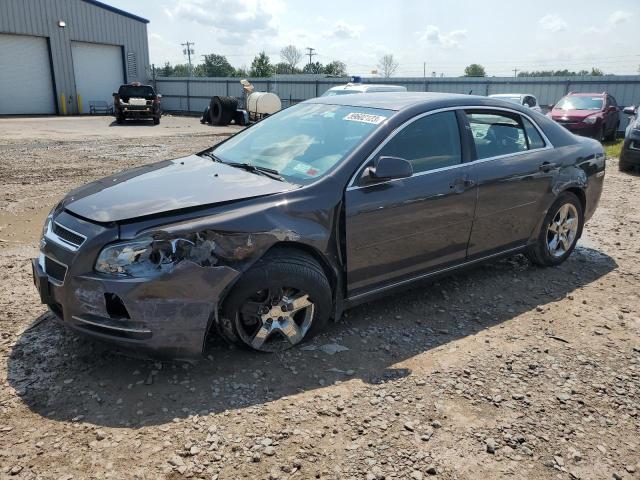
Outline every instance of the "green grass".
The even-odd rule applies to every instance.
[[[607,158],[619,158],[624,140],[625,139],[617,139],[614,141],[605,141],[603,144]]]

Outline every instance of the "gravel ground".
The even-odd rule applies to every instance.
[[[29,259],[35,255],[43,217],[69,188],[128,167],[191,153],[222,139],[228,132],[198,125],[197,119],[169,118],[156,130],[138,124],[111,130],[106,119],[0,119],[0,366],[0,478],[82,479],[86,478],[201,479],[462,479],[494,478],[525,479],[640,479],[640,207],[640,176],[618,173],[616,159],[609,160],[603,198],[576,251],[560,268],[536,269],[521,255],[487,265],[351,310],[325,333],[304,347],[276,355],[261,355],[230,348],[213,338],[202,361],[193,364],[159,362],[122,356],[55,323],[38,300],[31,281]]]

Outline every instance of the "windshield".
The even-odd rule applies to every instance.
[[[152,86],[142,86],[122,85],[117,92],[120,97],[131,98],[129,97],[140,98],[146,98],[155,96]]]
[[[303,103],[291,107],[265,119],[236,135],[214,149],[212,153],[221,161],[227,163],[247,163],[254,166],[275,170],[290,183],[303,184],[311,183],[331,170],[366,137],[394,112],[388,110],[337,105],[311,104]]]
[[[323,95],[320,96],[324,97],[327,97],[332,96],[349,94],[362,93],[364,93],[359,90],[349,90],[344,89],[340,90],[330,90],[326,91]]]
[[[603,105],[603,99],[600,97],[578,96],[568,96],[561,99],[555,107],[556,109],[563,110],[601,110]]]

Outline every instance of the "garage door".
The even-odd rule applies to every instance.
[[[48,46],[45,38],[18,35],[0,34],[0,114],[55,114],[55,98],[52,81]]]
[[[94,101],[107,101],[110,105],[113,101],[112,95],[124,81],[122,50],[120,46],[76,42],[72,42],[72,53],[76,91],[79,113],[89,113],[89,102]]]

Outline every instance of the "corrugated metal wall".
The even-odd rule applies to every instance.
[[[137,60],[137,76],[129,76],[128,81],[145,81],[149,75],[148,69],[149,61],[147,30],[145,23],[122,15],[81,0],[0,0],[0,33],[9,33],[45,37],[49,39],[54,79],[57,92],[56,99],[59,111],[63,112],[60,95],[64,95],[67,104],[66,109],[68,113],[76,113],[75,87],[71,49],[71,41],[78,41],[116,45],[123,47],[125,55],[131,52],[135,53]],[[66,27],[62,28],[57,25],[59,20],[66,22]]]
[[[620,106],[636,105],[640,104],[640,76],[612,76],[586,77],[497,77],[477,78],[455,77],[446,78],[436,77],[419,78],[411,77],[397,77],[389,79],[373,78],[363,78],[363,83],[386,83],[406,86],[409,91],[426,91],[482,95],[501,93],[529,93],[535,95],[541,105],[552,105],[568,92],[609,92],[616,98]],[[195,78],[159,77],[155,81],[157,90],[163,94],[163,108],[168,111],[181,111],[202,112],[213,95],[227,95],[241,97],[242,91],[238,78]],[[333,86],[346,83],[345,79],[308,75],[293,76],[287,75],[268,78],[248,78],[258,91],[270,91],[278,94],[286,106],[320,95]],[[627,125],[626,116],[621,115],[621,130]]]

